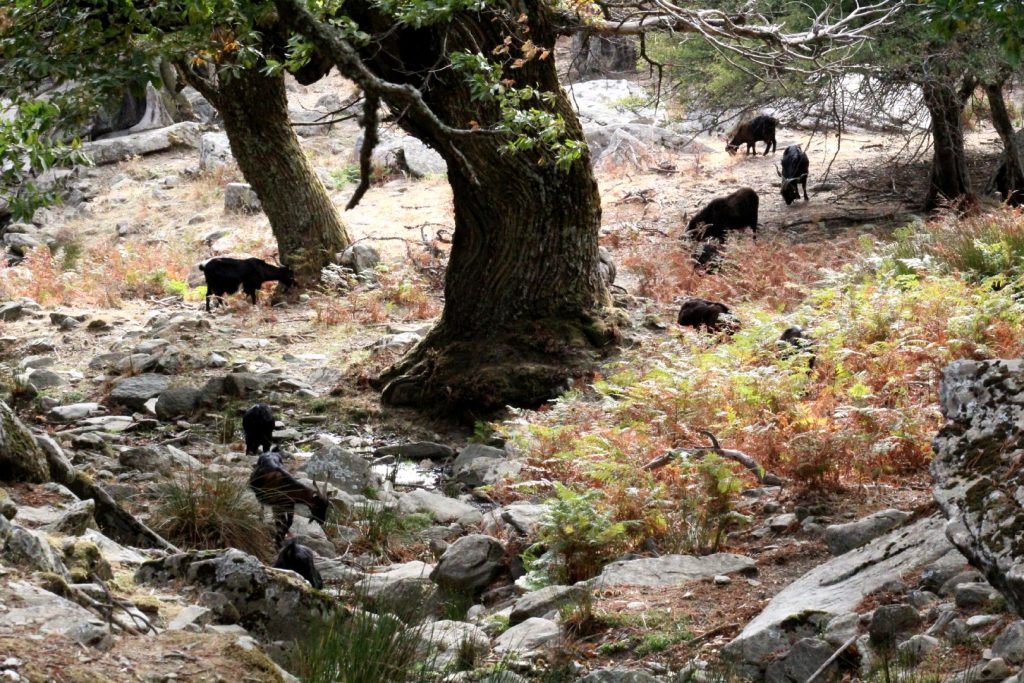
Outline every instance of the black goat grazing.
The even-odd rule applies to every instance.
[[[749,121],[741,124],[735,129],[726,147],[727,153],[734,155],[742,144],[747,144],[747,154],[752,153],[756,155],[756,143],[762,141],[766,144],[764,155],[768,154],[770,148],[773,153],[776,147],[776,127],[778,123],[777,119],[766,115],[760,115]]]
[[[730,334],[736,331],[740,325],[732,318],[729,308],[724,304],[699,298],[691,298],[683,303],[679,313],[677,321],[679,325],[692,327],[698,330],[702,328],[712,332],[724,331]]]
[[[210,311],[210,299],[212,295],[222,300],[223,295],[235,293],[241,287],[246,295],[250,297],[253,305],[256,306],[256,291],[267,281],[279,281],[286,290],[295,284],[294,274],[291,268],[283,266],[275,266],[257,258],[239,259],[227,257],[216,257],[199,266],[204,273],[207,285],[206,310]]]
[[[270,452],[272,445],[272,435],[276,423],[276,419],[271,408],[267,405],[261,403],[250,407],[244,414],[242,418],[242,428],[245,436],[246,454],[257,454],[261,445],[264,453]]]
[[[313,553],[311,549],[298,543],[294,538],[284,544],[273,566],[274,568],[290,570],[296,572],[315,588],[323,589],[323,580],[315,566]]]
[[[690,220],[686,229],[686,234],[696,239],[714,239],[724,243],[725,233],[729,230],[741,230],[749,226],[756,236],[758,217],[759,196],[752,188],[743,187],[727,196],[713,199]]]
[[[297,504],[305,505],[309,510],[312,518],[321,525],[325,524],[330,504],[324,492],[317,487],[311,488],[297,481],[284,467],[278,452],[268,452],[260,456],[250,476],[249,485],[260,504],[272,507],[275,521],[275,545],[280,548],[293,522],[294,508]]]
[[[702,242],[699,247],[695,250],[691,257],[695,270],[709,274],[719,271],[724,254],[724,249],[721,245],[710,242]]]
[[[790,145],[784,151],[781,164],[782,168],[781,172],[776,166],[776,170],[781,179],[781,193],[785,203],[789,205],[800,196],[798,185],[802,185],[804,201],[808,201],[806,186],[809,167],[809,158],[802,150],[799,145]]]
[[[815,356],[813,352],[814,341],[805,332],[800,326],[791,326],[784,331],[780,337],[777,343],[780,349],[780,356],[784,358],[789,358],[796,354],[809,355],[808,366],[812,370],[815,365]]]

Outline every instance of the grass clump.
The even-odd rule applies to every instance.
[[[156,503],[153,516],[155,529],[174,543],[185,547],[199,549],[214,549],[232,547],[268,560],[271,541],[269,527],[263,522],[260,506],[248,490],[247,482],[227,476],[190,469],[158,486]]]

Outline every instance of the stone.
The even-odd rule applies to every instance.
[[[602,246],[598,251],[599,259],[598,268],[605,285],[610,287],[614,282],[616,277],[617,271],[611,252],[606,248]]]
[[[381,258],[378,251],[373,247],[367,244],[361,243],[356,243],[348,247],[338,258],[338,263],[353,270],[357,275],[365,273],[374,273],[376,268],[381,263]]]
[[[371,160],[373,166],[386,172],[409,174],[417,178],[429,175],[439,175],[447,173],[447,165],[442,156],[418,139],[407,135],[399,136],[381,135],[381,139],[374,149]],[[355,147],[359,149],[362,143],[362,136],[358,136]]]
[[[198,408],[201,391],[195,387],[179,386],[166,389],[160,393],[155,408],[157,417],[162,420],[168,420],[179,417],[189,417]]]
[[[791,529],[796,528],[799,524],[799,519],[797,515],[793,513],[785,513],[773,517],[768,520],[768,526],[770,530],[776,533],[783,533]]]
[[[199,165],[200,171],[207,172],[223,167],[232,166],[235,162],[227,134],[222,132],[204,132],[199,141]]]
[[[59,519],[45,527],[47,530],[71,536],[82,536],[88,528],[95,528],[97,525],[94,518],[95,502],[91,499],[77,501],[63,511]]]
[[[991,649],[994,656],[1002,659],[1012,665],[1024,664],[1024,621],[1017,621],[1008,625],[1000,634],[992,644]]]
[[[95,545],[106,562],[116,565],[138,566],[148,558],[138,551],[124,546],[109,538],[96,529],[88,529],[80,536],[81,540]]]
[[[504,568],[504,548],[495,538],[480,534],[471,534],[460,538],[450,545],[439,560],[430,577],[444,592],[451,593],[472,595],[480,592],[492,582]]]
[[[570,100],[578,110],[581,123],[601,126],[615,124],[641,123],[650,124],[655,121],[655,112],[653,106],[626,106],[630,102],[647,102],[651,99],[640,85],[631,80],[621,79],[597,79],[567,86],[565,89]]]
[[[852,612],[839,615],[830,620],[825,627],[824,632],[824,637],[827,642],[837,648],[859,633],[861,620],[859,614]]]
[[[381,483],[366,459],[337,446],[333,446],[326,449],[318,450],[302,468],[309,477],[316,481],[326,481],[349,494],[363,494],[369,490],[379,488]]]
[[[874,513],[860,520],[846,524],[831,525],[826,527],[824,540],[831,554],[840,555],[862,545],[887,532],[905,522],[910,517],[909,513],[893,509],[889,509]]]
[[[452,473],[455,480],[468,487],[473,487],[493,485],[505,479],[515,478],[524,466],[521,462],[508,459],[504,450],[477,444],[473,444],[464,448],[452,464]]]
[[[224,211],[227,213],[257,213],[263,210],[258,196],[249,184],[243,183],[229,183],[225,186],[224,195]]]
[[[165,375],[155,374],[143,374],[126,378],[116,382],[108,398],[110,404],[116,406],[122,406],[135,411],[144,411],[146,402],[151,399],[156,398],[170,386],[171,379]]]
[[[455,455],[455,450],[448,446],[426,441],[382,447],[375,450],[374,457],[394,456],[400,458],[415,460],[445,460]]]
[[[605,567],[599,576],[590,580],[590,584],[595,587],[629,585],[646,586],[676,586],[695,581],[712,578],[717,575],[726,575],[736,573],[748,574],[756,572],[755,562],[747,557],[729,553],[717,553],[707,556],[669,555],[653,558],[645,558],[613,562]]]
[[[47,540],[44,535],[10,522],[4,517],[0,516],[0,557],[6,564],[20,567],[27,570],[53,573],[70,582],[70,576],[60,556]]]
[[[528,537],[532,537],[536,535],[538,527],[550,510],[550,506],[545,504],[519,503],[513,503],[501,509],[500,514],[501,520],[510,526],[521,535]]]
[[[167,623],[167,630],[172,631],[177,631],[186,630],[198,632],[213,619],[214,615],[212,610],[207,607],[196,605],[189,605],[184,608]]]
[[[11,498],[8,492],[4,489],[0,488],[0,515],[9,520],[13,519],[17,515],[18,511],[17,506]]]
[[[986,583],[985,578],[981,573],[972,569],[964,571],[960,571],[954,574],[942,583],[938,589],[939,594],[945,596],[953,596],[960,585],[970,583]]]
[[[181,122],[159,129],[107,139],[90,141],[82,144],[81,151],[96,165],[101,165],[118,162],[136,156],[140,156],[181,146],[194,148],[198,145],[200,129],[200,124],[193,122]]]
[[[619,668],[607,668],[594,671],[578,681],[578,683],[658,683],[659,679],[649,673],[639,670]]]
[[[0,603],[7,607],[0,612],[0,637],[24,638],[29,633],[61,635],[83,645],[103,650],[109,648],[113,643],[106,624],[98,617],[81,606],[27,582],[13,580],[6,583],[0,583]]]
[[[134,574],[136,583],[155,583],[182,582],[220,596],[224,601],[216,608],[210,605],[220,623],[237,623],[261,638],[269,640],[294,640],[304,637],[332,611],[347,609],[338,605],[332,596],[314,589],[304,580],[291,572],[271,571],[256,558],[236,549],[210,551],[197,551],[169,555],[163,558],[145,561]]]
[[[723,654],[732,660],[743,675],[759,675],[775,655],[789,649],[801,638],[813,637],[835,617],[854,612],[865,598],[878,590],[895,576],[909,575],[951,553],[958,554],[943,534],[944,520],[933,515],[894,530],[861,547],[821,564],[791,583],[776,595],[759,615],[747,623],[739,635],[723,648]]]
[[[911,664],[915,664],[920,662],[924,659],[933,651],[939,647],[940,641],[936,638],[930,635],[918,634],[911,637],[897,646],[897,650],[902,657]]]
[[[133,447],[121,452],[118,456],[118,462],[123,467],[146,473],[153,473],[170,474],[179,469],[191,469],[198,470],[202,469],[202,463],[186,453],[172,446],[163,446],[156,445]]]
[[[0,481],[39,483],[49,481],[50,472],[45,452],[38,445],[32,434],[18,418],[5,402],[0,401]]]
[[[386,335],[377,340],[372,347],[377,350],[388,350],[405,351],[421,341],[423,337],[413,332],[405,332],[401,333]]]
[[[956,606],[963,609],[982,607],[999,597],[999,592],[992,588],[989,584],[980,582],[976,583],[967,583],[958,585],[955,590],[954,597]]]
[[[23,317],[25,309],[23,303],[11,301],[0,305],[0,321],[11,322],[19,320]]]
[[[67,380],[59,374],[50,370],[44,369],[37,369],[31,371],[28,376],[29,383],[39,391],[63,386],[67,384]]]
[[[449,620],[440,620],[418,627],[417,631],[430,653],[429,659],[431,667],[437,669],[446,668],[454,664],[462,657],[470,656],[474,659],[485,657],[490,652],[490,640],[485,632],[477,626],[464,622]]]
[[[560,628],[555,622],[541,618],[533,617],[508,629],[493,642],[493,651],[499,654],[510,654],[515,653],[521,656],[529,656],[543,651],[546,645],[560,637]]]
[[[891,643],[896,639],[897,635],[911,630],[921,622],[921,617],[917,610],[908,604],[882,605],[874,610],[868,629],[872,642],[877,645],[883,645]]]
[[[785,656],[770,663],[766,668],[764,679],[765,683],[802,683],[808,680],[813,673],[825,663],[835,650],[831,645],[823,641],[812,638],[801,638]],[[834,662],[821,676],[821,680],[830,680],[837,666]]]
[[[429,580],[429,576],[434,567],[419,561],[413,561],[404,564],[394,565],[386,571],[370,574],[355,583],[354,592],[364,604],[372,606],[393,607],[405,610],[411,605],[424,606],[429,609],[428,604],[436,598],[437,590],[436,584]],[[413,602],[407,601],[414,598]]]
[[[421,512],[427,514],[440,523],[458,522],[467,525],[479,523],[482,519],[481,512],[471,505],[432,491],[418,489],[410,492],[399,494],[398,501],[399,508],[402,512],[409,513]]]
[[[27,234],[19,233],[8,233],[3,236],[3,243],[8,249],[19,256],[23,256],[32,250],[42,246],[42,242],[34,237]]]
[[[556,612],[564,605],[576,603],[586,598],[588,594],[586,590],[579,586],[564,586],[554,585],[545,587],[527,594],[516,601],[509,616],[509,624],[514,625],[533,617],[544,617],[552,612]]]

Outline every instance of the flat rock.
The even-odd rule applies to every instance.
[[[453,457],[455,453],[454,449],[445,445],[426,441],[381,447],[373,452],[376,457],[393,456],[413,460],[443,460]]]
[[[157,374],[143,374],[123,379],[117,382],[109,395],[109,402],[113,405],[122,406],[135,411],[144,411],[146,402],[151,399],[156,398],[170,386],[171,380],[168,376]]]
[[[428,579],[435,566],[420,561],[413,561],[402,564],[393,565],[386,571],[368,574],[354,586],[357,595],[364,596],[374,599],[397,583],[407,579]]]
[[[534,617],[510,628],[500,635],[493,643],[493,649],[497,654],[516,653],[521,656],[529,656],[544,650],[547,644],[552,642],[560,637],[560,627],[554,622],[546,619]]]
[[[201,125],[195,122],[182,122],[162,128],[109,139],[97,140],[83,143],[82,152],[96,165],[109,164],[135,156],[139,156],[180,146],[193,147],[197,145]]]
[[[159,419],[168,420],[178,417],[190,417],[198,406],[201,392],[198,388],[185,386],[167,388],[160,393],[155,408],[156,415]]]
[[[317,481],[324,480],[349,494],[362,494],[372,488],[379,488],[381,482],[366,459],[336,445],[325,449],[318,450],[302,468],[309,477]]]
[[[0,603],[7,607],[0,612],[0,636],[23,638],[29,633],[51,634],[64,636],[84,645],[105,649],[112,643],[105,624],[101,619],[79,605],[33,585],[22,581],[11,581],[5,584],[0,582]]]
[[[690,582],[738,572],[747,574],[756,572],[755,562],[747,557],[729,553],[719,553],[701,557],[684,555],[670,555],[654,558],[645,558],[614,562],[606,566],[600,575],[589,582],[594,586],[636,585],[641,586],[675,586]]]
[[[459,522],[463,524],[476,524],[482,520],[482,515],[479,510],[471,505],[435,492],[419,489],[399,495],[399,509],[406,513],[421,512],[428,514],[437,521],[442,523]]]
[[[544,617],[557,610],[564,605],[575,603],[587,597],[587,591],[581,586],[564,586],[554,585],[545,587],[527,594],[516,601],[509,616],[509,624],[514,625],[522,622],[531,617]]]
[[[877,512],[862,519],[846,524],[831,525],[825,528],[824,540],[831,554],[840,555],[852,549],[860,546],[902,524],[910,517],[909,513],[893,509],[888,509]]]

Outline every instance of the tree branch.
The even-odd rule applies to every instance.
[[[371,177],[371,167],[372,153],[378,142],[378,113],[379,99],[377,95],[367,93],[364,99],[363,108],[363,115],[360,122],[364,132],[359,158],[360,166],[360,181],[351,198],[346,206],[346,210],[350,210],[356,206],[369,188]]]

